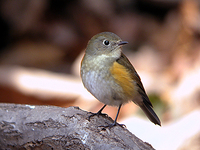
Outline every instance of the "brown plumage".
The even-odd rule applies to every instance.
[[[132,100],[135,104],[136,103],[139,107],[140,105],[140,107],[151,121],[155,124],[157,124],[161,126],[161,123],[158,117],[154,111],[153,112],[152,106],[153,108],[152,104],[149,99],[146,93],[140,78],[133,66],[131,64],[127,57],[122,53],[120,58],[116,60],[117,62],[123,66],[125,66],[126,69],[127,67],[127,71],[130,72],[131,77],[133,81],[131,82],[136,82],[138,88],[137,89],[137,90],[143,101],[139,101],[139,102]]]
[[[97,113],[93,114],[89,117],[96,115],[100,115],[102,111],[106,105],[117,106],[118,110],[114,123],[107,126],[111,127],[117,125],[116,121],[121,107],[124,104],[132,101],[140,107],[151,121],[155,124],[162,125],[159,119],[155,113],[152,108],[153,107],[145,91],[140,78],[136,71],[130,62],[127,58],[122,52],[122,45],[129,43],[127,41],[122,41],[120,37],[113,33],[109,32],[104,32],[94,36],[88,43],[83,59],[81,63],[81,77],[84,85],[89,92],[93,95],[100,101],[105,104]]]

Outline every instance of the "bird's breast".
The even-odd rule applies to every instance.
[[[81,70],[81,75],[84,86],[87,88],[90,93],[94,95],[97,99],[105,104],[119,106],[120,104],[121,103],[125,103],[132,99],[134,89],[134,85],[131,78],[129,74],[123,66],[114,61],[114,62],[109,61],[109,60],[105,62],[105,59],[98,60],[98,58],[94,61],[84,59],[82,63]]]

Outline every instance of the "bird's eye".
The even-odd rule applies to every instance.
[[[103,43],[105,45],[109,45],[110,44],[108,40],[104,40]]]

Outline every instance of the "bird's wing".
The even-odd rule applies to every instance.
[[[149,99],[146,93],[140,78],[135,69],[130,62],[126,56],[122,53],[120,58],[115,61],[117,62],[125,67],[130,73],[131,77],[136,83],[139,88],[137,89],[139,94],[140,94],[143,100],[143,102],[144,100],[146,104],[147,103],[152,107],[153,107],[152,104]]]

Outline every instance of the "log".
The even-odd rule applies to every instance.
[[[149,144],[144,142],[138,138],[126,129],[120,126],[116,126],[110,129],[108,128],[98,127],[101,125],[106,125],[113,122],[111,118],[107,116],[95,116],[90,119],[90,121],[86,118],[92,113],[84,111],[77,107],[71,107],[65,108],[53,106],[37,106],[13,104],[0,103],[0,149],[40,149],[49,150],[47,149],[63,150],[67,149],[69,150],[84,149],[88,150],[93,149],[104,150],[108,149],[119,150],[123,149],[144,150],[153,150],[154,148]]]

